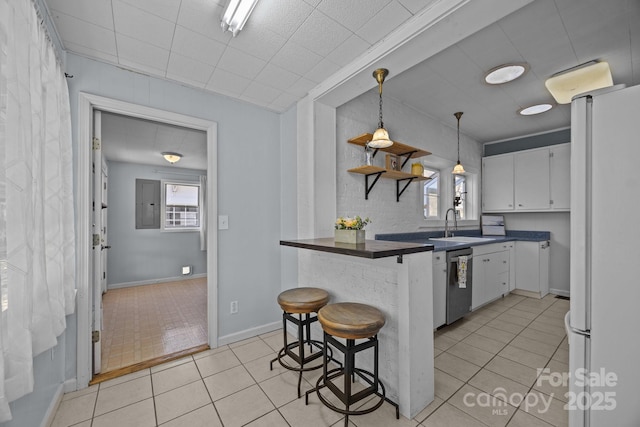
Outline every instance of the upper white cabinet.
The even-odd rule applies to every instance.
[[[504,155],[483,158],[482,171],[482,199],[483,211],[488,212],[498,212],[514,210],[514,158],[512,154]]]
[[[523,212],[556,211],[569,210],[570,164],[570,144],[562,144],[538,149],[528,150],[483,158],[482,192],[483,212],[510,212],[519,211]]]

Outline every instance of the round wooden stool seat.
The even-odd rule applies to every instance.
[[[348,339],[361,339],[375,336],[385,323],[385,315],[378,309],[369,305],[359,303],[345,302],[330,304],[323,307],[318,311],[318,319],[321,324],[324,331],[333,336]]]
[[[329,296],[328,292],[322,289],[310,287],[300,287],[287,290],[280,293],[277,300],[283,311],[289,313],[304,314],[318,311],[319,309],[327,304],[329,300]]]

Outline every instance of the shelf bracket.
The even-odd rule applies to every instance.
[[[382,172],[377,172],[370,174],[366,174],[365,177],[365,200],[368,200],[368,196],[370,192],[373,188],[382,174],[384,172],[380,171]],[[371,184],[370,186],[369,183],[369,177],[375,175],[375,178]]]
[[[397,200],[395,201],[399,202],[400,197],[406,189],[413,181],[416,178],[410,177],[412,178],[405,178],[396,180],[396,188]],[[403,188],[400,191],[400,181],[407,181]]]
[[[414,153],[418,152],[418,150],[414,150],[406,153],[405,153],[398,155],[402,157],[406,156],[402,164],[401,170],[404,167]]]

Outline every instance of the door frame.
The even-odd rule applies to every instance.
[[[217,122],[207,120],[83,92],[80,92],[78,102],[78,125],[76,174],[74,180],[76,192],[76,285],[77,297],[76,385],[77,389],[86,388],[93,375],[91,367],[92,353],[91,332],[90,324],[92,317],[91,290],[92,282],[92,207],[93,190],[91,183],[93,112],[96,109],[103,111],[205,131],[207,143],[207,285],[208,343],[211,348],[216,348],[218,344],[218,327],[217,308],[218,304],[217,255],[217,176]]]

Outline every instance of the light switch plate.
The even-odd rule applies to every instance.
[[[229,224],[228,215],[219,215],[218,220],[218,229],[220,230],[224,230],[229,228]]]

